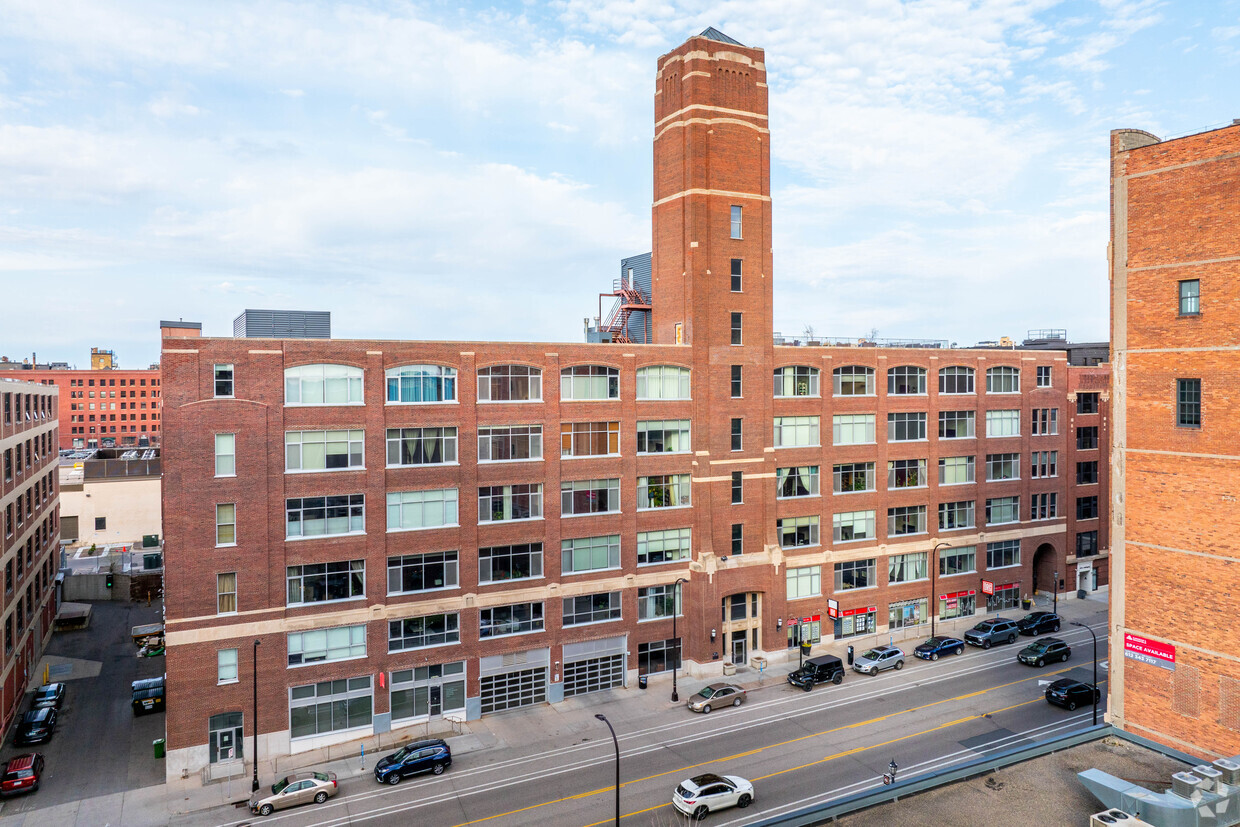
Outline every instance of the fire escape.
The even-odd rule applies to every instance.
[[[628,334],[628,323],[633,313],[643,311],[648,312],[652,309],[649,298],[631,282],[623,278],[613,280],[613,292],[599,294],[599,334],[610,334],[610,341],[618,343],[629,343],[633,341]],[[605,318],[602,312],[602,301],[604,297],[614,297],[614,303]]]

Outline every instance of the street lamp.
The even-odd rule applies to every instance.
[[[595,717],[606,724],[611,732],[615,749],[615,826],[619,827],[620,821],[620,754],[618,744],[618,740],[614,729],[606,717],[600,713],[596,713]]]
[[[680,662],[682,649],[677,634],[677,616],[680,606],[680,584],[687,582],[687,578],[678,578],[674,583],[673,624],[673,640],[676,644],[675,659],[673,662],[673,685],[671,697],[671,701],[674,703],[678,702],[677,679],[677,668]]]
[[[254,735],[253,750],[253,769],[252,792],[257,792],[259,788],[258,771],[258,753],[257,749],[258,735],[258,677],[257,654],[261,641],[256,638],[253,643],[253,662],[254,666],[253,683],[253,731]]]
[[[1057,615],[1057,605],[1059,577],[1058,571],[1054,571],[1053,574],[1054,578],[1053,583],[1053,599],[1054,603],[1053,610]]]
[[[1082,627],[1089,631],[1093,640],[1093,686],[1094,690],[1093,701],[1093,716],[1092,722],[1095,727],[1098,722],[1097,718],[1098,712],[1098,703],[1100,692],[1098,687],[1097,668],[1097,638],[1092,628],[1079,621],[1071,621],[1071,625]]]
[[[930,595],[931,611],[931,638],[935,637],[935,623],[938,611],[938,604],[936,592],[936,579],[938,564],[937,559],[937,552],[940,547],[952,547],[948,542],[940,542],[934,546],[931,556],[930,565],[930,583],[931,591]]]

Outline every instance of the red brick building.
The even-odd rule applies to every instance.
[[[1136,129],[1112,132],[1112,336],[1114,360],[1114,405],[1112,538],[1114,557],[1109,718],[1118,726],[1196,755],[1219,757],[1240,753],[1240,594],[1238,589],[1240,518],[1240,368],[1240,231],[1240,124],[1166,141]]]
[[[1071,462],[1101,453],[1071,446],[1068,437],[1103,415],[1069,412],[1069,389],[1093,387],[1060,352],[776,346],[773,334],[767,89],[763,53],[710,30],[661,58],[656,81],[652,345],[165,338],[162,363],[166,383],[164,495],[169,689],[169,774],[221,774],[252,755],[252,681],[258,683],[260,760],[356,741],[372,747],[388,729],[488,713],[631,684],[637,675],[664,675],[682,655],[684,670],[706,676],[759,656],[782,661],[797,643],[855,637],[865,642],[890,629],[985,612],[982,578],[999,587],[990,608],[1006,610],[1068,570],[1069,560],[1097,550],[1100,537],[1079,553],[1069,527],[1076,489]]]
[[[4,588],[2,603],[4,636],[0,675],[0,734],[5,733],[21,709],[25,693],[51,632],[55,615],[54,584],[59,536],[58,513],[56,388],[0,376],[0,561],[3,565]]]

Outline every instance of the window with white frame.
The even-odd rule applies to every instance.
[[[215,477],[228,477],[235,476],[235,434],[229,433],[227,434],[215,434]]]
[[[819,527],[820,519],[818,515],[777,519],[777,535],[781,548],[793,548],[815,546],[819,544]]]
[[[562,598],[562,622],[565,627],[611,621],[621,619],[621,592],[604,592]]]
[[[573,516],[587,514],[616,513],[620,512],[620,479],[601,479],[597,480],[561,481],[561,516]]]
[[[1020,475],[1019,468],[1019,453],[1001,453],[999,454],[988,454],[986,458],[986,481],[998,481],[1019,479]]]
[[[975,527],[975,501],[967,501],[945,502],[939,504],[939,528],[944,531]]]
[[[875,444],[875,414],[835,414],[833,418],[833,445],[861,444]]]
[[[542,459],[543,425],[524,425],[520,426],[504,426],[478,427],[478,462],[492,462]]]
[[[387,463],[388,467],[446,464],[453,464],[457,462],[458,432],[456,427],[412,427],[408,428],[390,428],[386,430]]]
[[[732,312],[730,315],[730,344],[739,346],[743,344],[743,330],[742,326],[743,314],[739,312]]]
[[[774,417],[774,447],[793,447],[816,446],[820,444],[819,425],[819,416],[796,416],[792,417]]]
[[[400,492],[387,492],[386,500],[387,531],[393,531],[454,526],[459,525],[458,508],[459,491],[455,488]]]
[[[234,394],[234,366],[230,364],[215,364],[213,368],[214,388],[214,397],[219,398],[232,398]],[[90,395],[94,397],[94,391]],[[91,405],[92,411],[95,406]]]
[[[432,552],[392,557],[387,558],[388,595],[404,594],[443,589],[455,588],[459,586],[459,551]]]
[[[650,620],[681,615],[680,594],[675,584],[638,588],[638,620]]]
[[[692,529],[687,527],[657,531],[639,532],[637,536],[637,565],[648,565],[661,564],[691,559],[691,541]]]
[[[286,471],[311,471],[360,469],[364,467],[364,431],[354,430],[310,431],[287,431],[285,435]]]
[[[989,525],[1019,522],[1020,517],[1019,502],[1019,496],[988,498],[986,502],[986,523]]]
[[[1007,366],[997,366],[986,369],[986,377],[987,393],[1019,393],[1020,389],[1019,379],[1020,375],[1019,369]]]
[[[671,475],[643,476],[638,478],[638,510],[687,506],[691,505],[691,476],[687,474]]]
[[[987,568],[992,569],[1020,565],[1020,540],[1008,540],[997,542],[987,543]]]
[[[742,207],[737,205],[732,205],[730,211],[730,237],[733,239],[742,239]]]
[[[858,463],[850,463],[838,464],[833,467],[833,493],[854,493],[875,490],[876,471],[875,462],[862,462]]]
[[[541,601],[486,608],[480,609],[480,638],[487,638],[544,631],[544,605]]]
[[[236,545],[236,509],[235,504],[216,504],[216,546],[231,546]]]
[[[363,370],[357,367],[334,364],[310,364],[285,369],[285,404],[289,406],[304,405],[342,405],[363,403]]]
[[[389,621],[389,635],[388,648],[390,653],[433,646],[460,643],[460,621],[458,613],[451,612],[399,619]]]
[[[238,611],[237,592],[237,577],[235,572],[217,574],[217,614],[234,614]]]
[[[902,583],[928,579],[929,575],[928,560],[928,552],[915,552],[904,554],[892,555],[889,559],[889,583]]]
[[[1058,433],[1058,408],[1042,408],[1031,410],[1031,435],[1054,435]]]
[[[673,453],[686,453],[691,451],[690,434],[691,420],[650,420],[652,421],[637,421],[637,453],[642,454]]]
[[[923,505],[894,507],[888,509],[888,536],[896,536],[925,533],[926,529],[926,515],[927,507]]]
[[[833,396],[863,396],[875,394],[875,372],[873,368],[855,365],[838,367],[833,370]]]
[[[358,560],[288,566],[286,570],[287,605],[291,606],[357,599],[365,596],[365,560]]]
[[[862,540],[873,540],[876,535],[876,512],[872,510],[835,513],[833,517],[833,542],[848,542]]]
[[[1036,370],[1036,387],[1052,387],[1052,366],[1038,366]]]
[[[691,371],[687,368],[663,365],[638,368],[636,372],[636,398],[640,400],[690,400],[690,384]]]
[[[820,373],[818,369],[806,366],[790,366],[774,369],[774,394],[775,398],[790,397],[820,397],[819,386],[819,379]]]
[[[543,577],[543,543],[521,544],[478,548],[479,576],[479,584],[538,578]]]
[[[619,398],[619,372],[617,368],[595,365],[581,365],[561,369],[561,400],[606,400]]]
[[[926,487],[928,483],[925,459],[903,459],[888,461],[888,489]]]
[[[730,284],[731,292],[742,292],[742,270],[743,260],[734,258],[731,262]]]
[[[537,519],[542,517],[542,484],[521,484],[498,486],[484,486],[479,488],[479,507],[478,516],[479,522],[490,522]]]
[[[834,564],[834,588],[836,592],[857,589],[872,588],[878,586],[876,558],[839,562]]]
[[[358,625],[289,633],[287,638],[288,650],[288,665],[293,666],[366,657],[366,624]]]
[[[290,737],[294,739],[326,734],[332,732],[372,726],[373,702],[370,676],[343,679],[326,681],[304,686],[290,687],[289,694]]]
[[[525,401],[542,401],[542,369],[522,365],[499,365],[478,369],[478,398],[480,402]]]
[[[561,457],[612,456],[619,455],[619,421],[602,421],[596,422],[561,423]]]
[[[365,494],[355,494],[324,497],[286,498],[286,538],[321,537],[365,533]]]
[[[1020,410],[987,410],[986,415],[986,437],[1002,437],[1019,436]]]
[[[784,499],[791,498],[817,496],[819,492],[819,466],[796,466],[798,467],[777,468],[777,498]]]
[[[926,412],[897,412],[888,414],[888,441],[920,441],[926,439]]]
[[[234,683],[238,682],[238,648],[217,650],[217,684]]]
[[[945,576],[970,573],[976,572],[977,551],[975,545],[945,548],[939,553],[939,576]]]
[[[424,365],[410,365],[387,369],[385,373],[386,387],[386,400],[388,404],[406,404],[452,402],[457,401],[457,369],[445,366],[428,364]]]
[[[975,411],[939,411],[939,430],[938,434],[940,439],[958,439],[975,437]]]
[[[1058,516],[1057,511],[1057,492],[1035,493],[1031,495],[1031,520],[1039,520],[1054,519]]]
[[[940,457],[939,462],[939,485],[951,485],[971,483],[975,482],[975,458],[971,456],[960,456],[956,457]]]
[[[948,366],[939,370],[939,394],[971,394],[975,392],[975,372],[973,368],[961,366]]]
[[[888,395],[924,395],[926,391],[926,370],[920,367],[912,366],[899,366],[888,369]]]
[[[786,569],[786,598],[790,600],[821,596],[821,566],[812,566]]]
[[[561,573],[566,575],[592,571],[615,569],[620,568],[620,535],[606,535],[602,536],[567,539],[561,541]]]

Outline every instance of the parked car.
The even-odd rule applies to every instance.
[[[674,808],[700,822],[708,813],[734,806],[741,808],[748,807],[754,799],[754,789],[752,783],[737,776],[724,776],[708,773],[682,781],[675,789],[672,800]]]
[[[801,688],[805,691],[811,691],[814,685],[828,681],[837,685],[842,682],[844,674],[843,662],[838,657],[831,655],[823,655],[806,660],[802,665],[787,676],[788,683]]]
[[[149,712],[157,712],[165,710],[165,677],[160,677],[133,681],[131,685],[132,692],[131,705],[135,715],[143,714]]]
[[[913,653],[916,657],[929,660],[937,660],[941,655],[948,654],[961,655],[964,650],[964,642],[958,639],[947,637],[931,637],[914,649]]]
[[[1064,678],[1056,681],[1046,688],[1045,696],[1048,703],[1073,710],[1082,705],[1091,705],[1100,700],[1100,691],[1095,685]]]
[[[392,785],[398,784],[406,777],[428,772],[439,775],[452,763],[451,749],[443,739],[430,739],[412,742],[393,754],[378,761],[374,769],[375,781]]]
[[[32,702],[32,709],[47,707],[60,708],[66,693],[65,683],[52,683],[40,687],[36,692]]]
[[[37,791],[43,771],[44,761],[42,755],[35,753],[29,753],[11,758],[5,767],[3,775],[0,779],[0,795],[13,795]]]
[[[249,808],[252,813],[266,816],[277,810],[308,803],[322,804],[338,792],[337,775],[333,772],[301,772],[283,778],[272,786],[270,795],[264,795],[259,792],[254,793],[249,802]]]
[[[1036,611],[1028,614],[1017,622],[1019,631],[1023,635],[1036,636],[1041,634],[1058,632],[1061,626],[1061,618],[1052,612]]]
[[[1065,662],[1070,658],[1071,650],[1067,643],[1059,639],[1051,637],[1045,637],[1037,640],[1022,649],[1018,654],[1018,660],[1023,663],[1042,667],[1049,662]]]
[[[13,744],[18,745],[41,743],[50,740],[55,730],[57,718],[57,709],[49,707],[45,707],[24,713],[13,738]]]
[[[1002,616],[981,621],[964,634],[964,639],[967,643],[987,649],[991,648],[992,644],[1004,642],[1011,643],[1016,640],[1018,633],[1017,622]]]
[[[899,648],[892,646],[879,646],[866,651],[856,658],[852,668],[859,673],[875,675],[880,671],[891,669],[899,670],[903,668],[905,659],[904,654]]]
[[[713,708],[718,708],[724,706],[738,706],[746,700],[746,693],[744,689],[737,685],[725,683],[716,683],[707,686],[688,699],[687,706],[691,711],[709,714]]]

